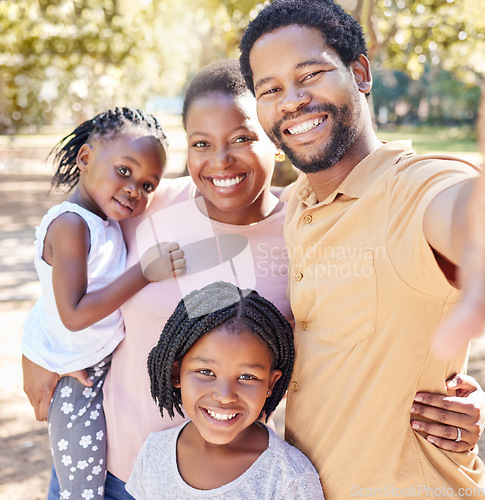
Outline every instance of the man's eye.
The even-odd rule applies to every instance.
[[[308,74],[302,79],[302,81],[306,81],[313,78],[314,77],[322,73],[324,71],[319,70]]]
[[[270,95],[275,93],[280,89],[276,88],[271,88],[261,93],[261,96],[266,95]]]

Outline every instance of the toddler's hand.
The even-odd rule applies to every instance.
[[[177,243],[172,242],[170,243],[160,243],[148,249],[141,257],[140,262],[144,276],[151,282],[177,277],[186,271],[186,264],[183,251]]]

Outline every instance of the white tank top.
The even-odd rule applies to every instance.
[[[44,261],[42,257],[46,232],[52,221],[65,212],[74,212],[84,219],[89,229],[90,237],[90,246],[87,265],[88,277],[87,293],[104,287],[124,272],[126,264],[126,248],[118,221],[105,220],[76,204],[64,202],[51,208],[43,218],[40,225],[36,229],[35,252],[34,262],[40,282],[42,294],[29,314],[24,325],[24,331],[22,343],[22,352],[28,359],[50,371],[62,374],[88,367],[100,361],[115,349],[124,336],[124,327],[120,311],[118,310],[88,328],[73,333],[65,327],[60,318],[56,306],[52,281],[52,267]]]

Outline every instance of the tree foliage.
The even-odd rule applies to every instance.
[[[108,0],[0,0],[0,132],[28,124],[39,125],[57,120],[81,119],[109,106],[120,105],[144,106],[148,98],[160,95],[179,95],[186,81],[202,66],[222,57],[237,57],[240,38],[247,24],[267,2],[252,0]],[[471,86],[476,84],[485,72],[485,19],[476,0],[336,0],[362,23],[369,39],[369,55],[375,67],[403,71],[413,79],[419,79],[430,67],[443,68]]]

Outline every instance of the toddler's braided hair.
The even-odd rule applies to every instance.
[[[112,138],[128,131],[133,127],[145,130],[147,136],[152,136],[160,143],[165,154],[168,145],[167,138],[161,125],[155,117],[141,110],[125,107],[121,108],[117,107],[99,114],[83,123],[60,141],[53,149],[50,154],[54,154],[54,165],[56,169],[52,182],[52,187],[68,186],[70,191],[78,183],[80,172],[76,161],[79,150],[84,144],[101,137],[106,138]]]
[[[165,409],[172,419],[176,410],[183,417],[181,394],[180,389],[173,386],[172,373],[174,361],[180,361],[193,345],[204,335],[222,324],[231,331],[237,333],[248,330],[264,341],[271,351],[273,358],[273,369],[282,370],[282,376],[276,383],[262,410],[268,418],[283,397],[290,381],[295,356],[292,327],[277,308],[270,302],[253,290],[241,290],[237,286],[223,282],[216,282],[189,294],[181,300],[163,328],[158,344],[150,352],[147,363],[151,386],[151,394],[158,406],[162,416]]]

